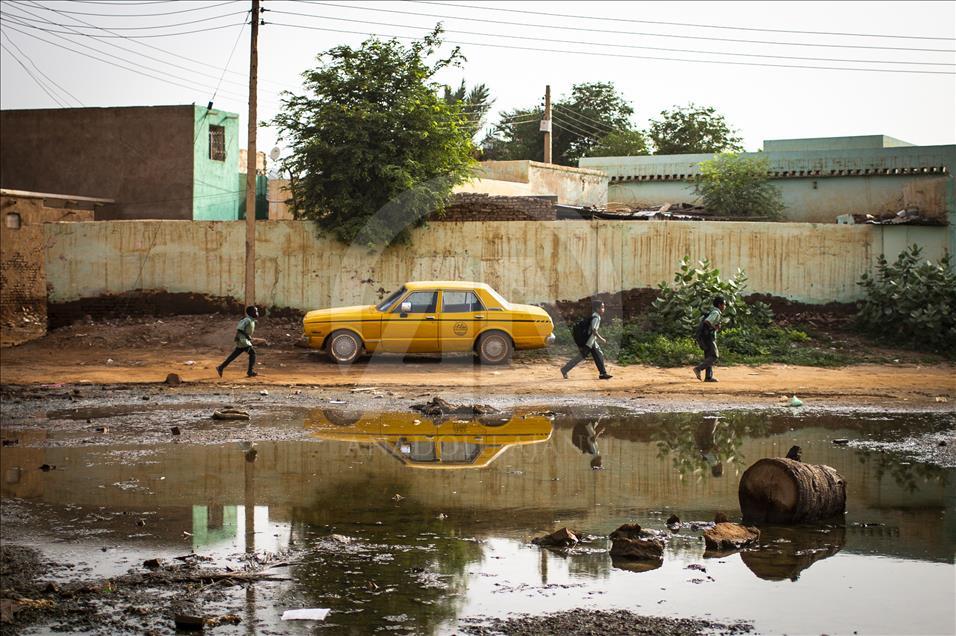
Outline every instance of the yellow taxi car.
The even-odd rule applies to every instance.
[[[551,421],[546,416],[531,414],[496,415],[457,419],[438,420],[414,413],[375,413],[367,416],[361,413],[351,414],[327,410],[316,410],[306,417],[306,426],[314,436],[325,440],[376,445],[388,455],[409,467],[434,470],[477,468],[486,467],[512,446],[542,443],[551,438],[553,427]]]
[[[364,354],[384,353],[437,353],[474,352],[484,364],[502,364],[510,359],[514,350],[541,348],[554,343],[553,322],[545,310],[535,306],[510,303],[487,284],[474,282],[431,281],[407,283],[377,305],[357,306],[309,311],[303,319],[304,333],[309,347],[323,351],[340,364],[350,364]]]

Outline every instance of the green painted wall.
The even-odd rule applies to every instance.
[[[242,188],[238,188],[236,175],[239,157],[238,129],[239,119],[238,114],[215,110],[208,110],[202,106],[194,106],[193,211],[193,220],[213,220],[230,221],[239,219],[240,202],[244,199],[244,182]],[[226,155],[223,161],[210,159],[209,146],[209,129],[211,125],[224,127]]]
[[[256,214],[255,218],[258,220],[268,220],[268,177],[264,175],[257,175],[256,180]],[[238,217],[241,221],[245,219],[246,205],[245,197],[246,179],[246,173],[241,171],[238,175],[238,188],[243,191],[242,198],[239,203],[238,212]]]

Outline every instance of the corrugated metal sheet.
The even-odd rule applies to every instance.
[[[307,309],[338,304],[370,303],[410,279],[460,279],[486,281],[515,302],[538,302],[581,298],[594,293],[653,287],[672,278],[681,257],[708,258],[728,276],[741,267],[750,277],[749,290],[812,303],[855,300],[860,296],[856,283],[881,252],[891,259],[910,242],[920,243],[927,258],[940,258],[947,243],[947,228],[864,226],[826,224],[590,221],[437,223],[415,231],[410,244],[375,251],[315,236],[313,224],[293,220],[257,223],[257,299],[259,303]],[[125,221],[46,225],[46,266],[52,301],[59,302],[143,288],[243,298],[244,227],[242,223],[167,221]]]

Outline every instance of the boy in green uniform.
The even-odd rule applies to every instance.
[[[238,324],[235,339],[236,349],[226,358],[222,364],[215,368],[220,378],[222,377],[224,369],[236,358],[244,352],[249,355],[247,377],[254,377],[258,375],[254,369],[256,358],[255,350],[253,346],[253,335],[259,314],[257,307],[253,306],[248,306],[245,311],[245,316]]]
[[[721,329],[721,317],[726,304],[722,296],[716,296],[713,302],[713,308],[703,321],[697,335],[698,344],[704,350],[704,360],[693,369],[698,380],[701,380],[701,371],[706,370],[704,382],[718,382],[713,375],[713,367],[719,359],[719,353],[716,343],[716,332]]]

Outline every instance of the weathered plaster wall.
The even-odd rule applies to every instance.
[[[554,195],[558,197],[558,203],[572,205],[605,207],[608,199],[607,176],[601,170],[577,168],[524,160],[520,161],[486,161],[479,164],[479,177],[484,179],[528,184],[529,194],[538,195]]]
[[[192,137],[195,141],[191,155],[194,180],[192,195],[192,214],[189,218],[196,220],[239,220],[239,210],[245,199],[245,178],[237,179],[237,164],[240,158],[238,139],[238,115],[197,106],[193,110],[193,130]],[[210,159],[209,126],[220,126],[224,128],[225,140],[225,158],[221,160]]]
[[[595,293],[654,287],[661,281],[670,280],[684,254],[696,259],[707,258],[728,274],[742,267],[750,277],[750,290],[810,303],[847,302],[859,298],[858,280],[881,252],[891,259],[910,241],[923,244],[927,258],[940,258],[947,244],[946,228],[745,223],[588,221],[435,223],[414,231],[410,244],[377,251],[316,237],[312,223],[293,221],[257,222],[257,303],[306,309],[342,304],[371,303],[408,280],[450,279],[486,281],[515,302],[543,302],[581,298]],[[53,303],[141,289],[189,292],[243,298],[244,230],[243,223],[190,222],[111,222],[46,226],[47,276]]]

